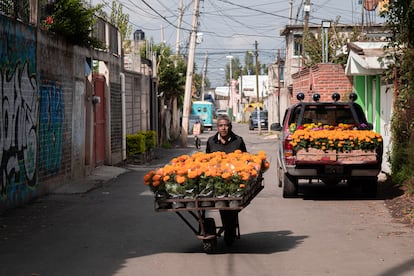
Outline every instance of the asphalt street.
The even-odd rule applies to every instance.
[[[202,243],[174,212],[155,212],[153,195],[143,183],[143,176],[151,169],[161,167],[174,157],[195,152],[191,136],[187,148],[156,149],[154,160],[147,164],[130,164],[121,168],[104,166],[98,169],[89,177],[61,187],[53,193],[23,207],[10,210],[0,216],[0,276],[63,276],[158,275],[221,275],[225,276],[276,275],[362,275],[414,275],[414,233],[412,229],[393,221],[381,197],[370,199],[362,199],[346,192],[344,188],[326,191],[319,187],[307,192],[302,198],[282,199],[281,190],[276,184],[277,174],[272,165],[265,175],[265,187],[239,215],[241,238],[229,247],[219,237],[217,254],[204,254]],[[266,150],[271,165],[275,161],[276,137],[266,132],[259,135],[257,131],[249,131],[247,125],[235,125],[235,131],[244,137],[249,151]],[[206,139],[213,132],[206,132],[201,136],[203,152]]]

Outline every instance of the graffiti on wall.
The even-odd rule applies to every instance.
[[[57,173],[60,168],[62,156],[62,143],[63,139],[62,134],[64,115],[64,110],[61,85],[54,82],[49,82],[41,85],[39,92],[40,94],[39,128],[39,168],[46,177]]]
[[[33,28],[19,27],[20,25],[12,24],[7,20],[0,18],[0,79],[1,83],[0,130],[0,202],[12,204],[18,203],[36,192],[37,186],[37,131],[38,101],[35,60],[35,38]]]

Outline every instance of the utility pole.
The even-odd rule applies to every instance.
[[[201,86],[201,101],[204,101],[205,87],[205,80],[207,71],[208,55],[206,51],[205,59],[203,67],[202,81]]]
[[[290,8],[289,9],[289,14],[288,25],[291,25],[292,17],[292,16],[293,0],[290,0],[289,3]]]
[[[256,79],[256,87],[257,105],[257,111],[258,129],[259,135],[261,134],[261,130],[260,115],[260,108],[259,87],[259,73],[258,54],[258,44],[256,40],[255,43],[255,55]]]
[[[192,29],[190,39],[189,51],[186,76],[185,91],[183,107],[182,122],[181,140],[181,144],[183,147],[187,146],[188,132],[189,119],[191,103],[192,91],[192,78],[194,65],[194,61],[196,41],[197,26],[199,13],[199,0],[194,0],[194,8],[192,25]]]
[[[281,87],[280,89],[281,81],[281,76],[280,78],[281,72],[281,64],[280,58],[281,60],[280,53],[280,49],[278,49],[277,63],[278,73],[277,72],[278,78],[277,76],[278,82],[278,87],[277,104],[277,122],[281,123],[280,122],[280,99]]]
[[[302,38],[302,67],[306,66],[305,65],[306,56],[305,55],[305,48],[306,38],[308,34],[308,24],[309,20],[310,4],[310,0],[306,0],[306,3],[304,7],[305,14],[304,21],[304,28]]]
[[[181,28],[182,20],[184,12],[183,7],[183,0],[180,0],[179,14],[178,21],[177,29],[176,42],[176,48],[175,50],[177,58],[179,54],[180,44],[180,38]]]
[[[233,56],[231,55],[229,55],[225,58],[229,60],[229,91],[228,108],[228,114],[232,122],[233,120],[233,102],[232,77],[232,64]]]

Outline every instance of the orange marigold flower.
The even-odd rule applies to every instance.
[[[183,184],[186,180],[185,176],[177,175],[175,178],[176,182],[179,184]]]
[[[161,177],[161,175],[157,174],[156,174],[152,177],[153,181],[160,181]]]

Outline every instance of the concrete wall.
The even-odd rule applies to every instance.
[[[0,134],[0,212],[8,208],[23,204],[56,188],[66,181],[87,175],[93,167],[88,153],[93,145],[93,135],[91,131],[93,123],[93,105],[91,100],[93,91],[91,80],[91,60],[100,60],[106,69],[101,72],[106,78],[108,88],[107,97],[107,132],[111,139],[107,139],[105,163],[116,164],[122,161],[121,147],[122,139],[122,119],[120,82],[121,58],[116,55],[75,46],[67,43],[63,39],[29,25],[0,16],[0,73],[1,77]]]
[[[125,96],[126,118],[126,134],[133,134],[139,132],[137,131],[145,130],[143,131],[150,130],[150,93],[151,77],[145,75],[130,71],[125,71],[125,88],[126,92]]]

